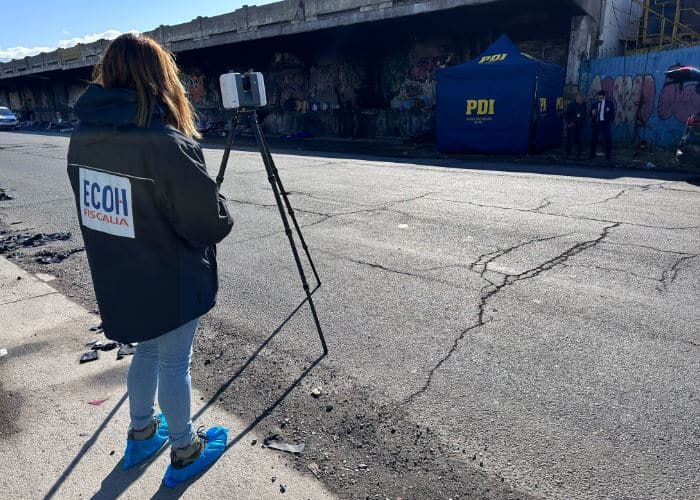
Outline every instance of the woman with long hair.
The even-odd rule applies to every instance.
[[[111,42],[95,69],[93,82],[74,106],[80,123],[71,137],[68,155],[68,170],[105,335],[122,343],[138,343],[129,371],[127,383],[131,419],[122,467],[129,468],[150,458],[170,440],[172,461],[163,480],[169,487],[193,477],[213,463],[225,450],[228,429],[221,427],[195,431],[191,421],[191,391],[190,364],[192,345],[199,318],[215,305],[218,283],[215,245],[228,235],[234,223],[214,181],[208,176],[195,125],[194,111],[188,100],[173,55],[149,37],[125,33]],[[156,390],[162,415],[154,413]]]

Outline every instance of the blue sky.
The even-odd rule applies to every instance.
[[[22,0],[24,1],[2,2],[2,23],[0,29],[0,60],[21,57],[45,50],[52,50],[60,46],[71,46],[80,41],[92,41],[93,35],[112,34],[133,30],[146,31],[163,24],[172,25],[188,21],[199,16],[211,16],[235,10],[243,5],[261,5],[274,2],[274,0],[123,0],[112,1],[92,0]]]

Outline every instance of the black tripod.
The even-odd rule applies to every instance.
[[[244,119],[248,119],[260,151],[267,174],[283,224],[285,232],[289,240],[293,255],[320,339],[325,355],[328,350],[312,297],[312,292],[309,287],[288,219],[287,214],[292,221],[302,246],[310,264],[317,283],[314,291],[320,286],[321,282],[289,200],[288,195],[284,188],[258,120],[256,109],[240,109],[232,120],[222,161],[216,180],[218,188],[222,184],[236,130]],[[285,213],[284,206],[288,212]]]

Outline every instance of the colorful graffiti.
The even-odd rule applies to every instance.
[[[186,91],[193,104],[201,104],[206,96],[205,77],[202,75],[184,75],[183,82]]]
[[[637,142],[643,140],[662,146],[676,146],[682,136],[688,116],[700,110],[700,95],[697,91],[699,85],[694,82],[687,82],[683,84],[671,83],[666,79],[666,71],[682,65],[700,66],[700,52],[695,48],[680,48],[622,57],[601,58],[583,62],[581,69],[579,87],[584,95],[592,99],[599,90],[605,90],[615,100],[618,109],[613,134],[614,138],[619,141]]]
[[[674,118],[684,124],[690,115],[700,111],[700,86],[695,82],[688,82],[681,84],[667,82],[664,85],[659,98],[657,113],[660,119],[667,120]],[[668,70],[674,69],[681,66],[675,65],[668,68]]]
[[[615,120],[617,124],[635,123],[646,124],[652,116],[656,93],[656,85],[652,74],[634,76],[628,75],[621,75],[614,78],[610,76],[602,78],[601,75],[596,75],[593,79],[589,88],[587,96],[590,100],[594,99],[598,92],[603,89],[615,102],[617,111]]]

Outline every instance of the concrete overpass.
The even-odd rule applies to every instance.
[[[303,129],[317,135],[410,137],[432,129],[436,69],[473,58],[501,33],[508,33],[525,52],[544,60],[568,66],[569,82],[577,82],[579,56],[594,47],[602,0],[286,0],[262,6],[249,6],[215,17],[200,17],[176,26],[160,26],[146,33],[177,54],[186,87],[199,114],[211,120],[222,119],[217,75],[231,68],[243,70],[253,67],[265,72],[271,103],[265,125],[271,132],[292,133]],[[70,118],[73,105],[90,78],[90,72],[109,42],[102,40],[0,64],[0,105],[6,105],[38,121],[50,121],[59,115]]]
[[[467,6],[503,2],[503,0],[284,0],[261,6],[245,6],[232,12],[212,17],[199,17],[188,22],[172,26],[162,25],[146,33],[176,53],[191,50],[328,29],[351,25],[424,14]],[[0,64],[0,79],[4,79],[58,70],[67,70],[95,65],[109,41],[99,40],[92,43],[55,51]],[[570,3],[578,8],[581,15],[587,15],[594,21],[600,19],[602,0],[562,0],[562,3]],[[542,1],[529,1],[536,8]]]

